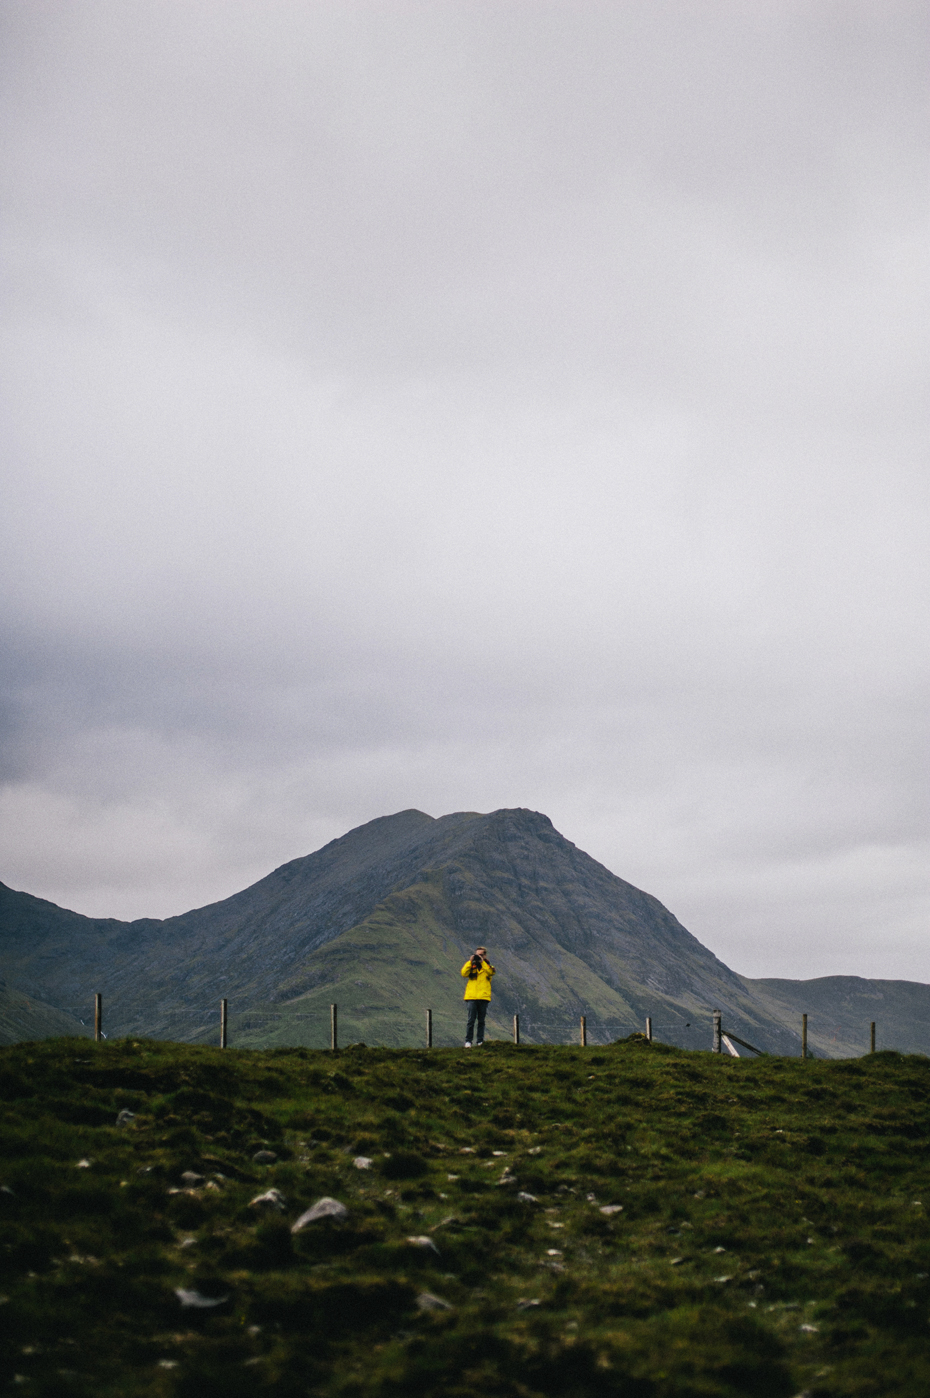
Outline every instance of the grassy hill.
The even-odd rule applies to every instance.
[[[0,1049],[0,1326],[5,1337],[0,1378],[23,1392],[66,1398],[288,1398],[310,1394],[352,1398],[737,1398],[916,1397],[930,1391],[930,1061],[886,1053],[855,1061],[737,1060],[632,1040],[594,1050],[492,1044],[480,1050],[229,1051],[140,1040],[100,1044],[62,1038]],[[324,1196],[348,1210],[292,1231],[300,1215]]]

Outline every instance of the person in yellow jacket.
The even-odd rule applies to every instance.
[[[488,962],[486,948],[480,946],[461,970],[461,975],[466,981],[464,999],[468,1006],[468,1014],[465,1043],[464,1048],[471,1049],[473,1041],[473,1034],[478,1034],[474,1041],[476,1046],[483,1046],[486,1014],[491,997],[491,979],[495,973],[495,968]]]

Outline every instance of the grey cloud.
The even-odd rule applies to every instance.
[[[173,912],[223,894],[369,817],[414,804],[432,812],[533,805],[617,872],[654,892],[723,957],[745,972],[800,974],[839,970],[930,976],[916,930],[926,914],[927,472],[926,7],[914,4],[654,4],[184,5],[153,0],[129,10],[114,3],[8,6],[4,110],[9,310],[1,346],[9,392],[2,573],[5,601],[4,879],[85,910],[124,916]]]

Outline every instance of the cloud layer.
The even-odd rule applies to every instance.
[[[790,3],[295,3],[22,3],[6,7],[4,98],[7,296],[2,348],[7,394],[2,562],[6,675],[0,800],[3,881],[95,915],[167,915],[227,894],[368,818],[413,805],[431,812],[530,805],[615,871],[657,895],[731,966],[751,974],[861,973],[930,980],[927,761],[928,468],[928,14],[922,4]]]

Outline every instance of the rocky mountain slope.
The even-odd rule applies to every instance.
[[[125,922],[88,918],[0,885],[0,973],[23,993],[86,1019],[96,990],[104,993],[107,1030],[196,1041],[216,1037],[219,997],[228,998],[233,1043],[327,1043],[330,1002],[339,1004],[342,1039],[397,1045],[422,1041],[425,1009],[433,1009],[435,1042],[455,1043],[462,1031],[460,965],[478,942],[486,944],[498,969],[491,1018],[495,1033],[509,1033],[513,1014],[520,1014],[524,1038],[555,1042],[576,1036],[580,1014],[587,1015],[592,1039],[603,1041],[641,1028],[650,1014],[658,1037],[690,1047],[710,1047],[710,1010],[721,1009],[726,1027],[764,1049],[797,1053],[799,1012],[780,982],[750,982],[736,975],[690,934],[660,902],[614,875],[558,833],[545,815],[521,809],[431,817],[413,809],[369,822],[312,854],[290,862],[232,898],[170,919]],[[827,1053],[814,1021],[811,1043]]]

